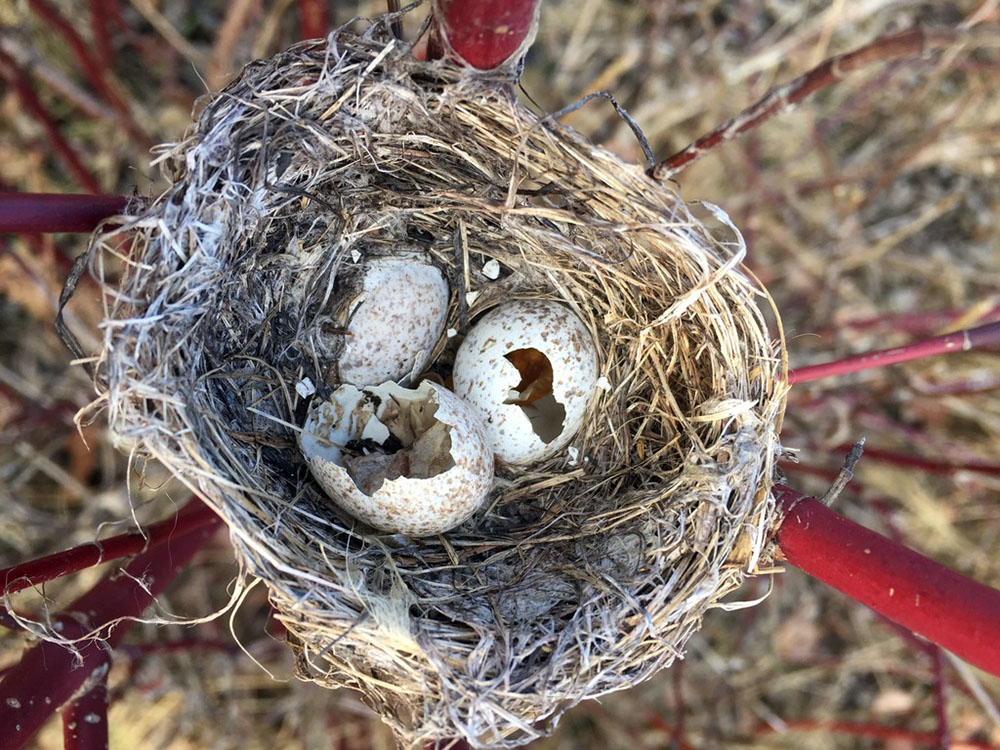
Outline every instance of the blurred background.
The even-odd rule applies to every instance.
[[[912,60],[872,66],[715,151],[674,178],[684,200],[717,203],[739,224],[749,244],[748,266],[770,290],[783,320],[793,368],[1000,319],[1000,49],[965,46]],[[679,663],[642,687],[577,706],[538,750],[629,748],[1000,748],[1000,681],[959,663],[793,569],[751,579],[732,603],[765,600],[756,607],[711,612]],[[275,53],[300,38],[303,2],[272,0],[3,0],[0,4],[0,190],[156,195],[163,186],[152,163],[156,144],[181,139],[198,97],[220,89],[250,60]],[[826,58],[915,25],[956,27],[1000,21],[997,0],[963,2],[756,0],[542,0],[541,24],[521,81],[525,105],[553,112],[596,90],[610,90],[642,128],[658,158],[669,155]],[[950,355],[794,387],[782,440],[799,458],[783,466],[789,484],[807,493],[823,493],[851,442],[865,435],[870,451],[836,509],[993,587],[1000,587],[1000,362],[997,350]],[[74,425],[74,413],[94,399],[92,384],[55,335],[53,323],[60,287],[87,238],[68,235],[0,236],[0,567],[168,516],[189,493],[155,464],[135,463],[111,447],[99,410]],[[358,750],[391,748],[391,734],[351,695],[295,681],[279,626],[270,619],[265,588],[257,585],[234,612],[198,625],[136,626],[112,671],[111,746],[122,748],[326,748]],[[159,601],[160,612],[186,618],[205,617],[226,605],[237,565],[223,531]],[[630,162],[644,159],[634,136],[606,101],[595,100],[562,120]],[[90,587],[110,565],[14,595],[11,602],[23,611],[56,610]],[[95,286],[84,281],[70,309],[70,322],[88,350],[96,350],[104,307]],[[334,26],[382,12],[383,3],[330,1],[325,7]],[[23,636],[0,628],[0,670],[19,660]],[[61,727],[54,721],[34,740],[38,748],[62,748]],[[407,15],[403,33],[413,39],[427,7]],[[81,58],[67,30],[83,41]]]

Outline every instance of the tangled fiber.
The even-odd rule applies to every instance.
[[[509,79],[440,62],[420,62],[378,22],[359,34],[344,29],[247,66],[236,81],[209,99],[183,142],[165,147],[158,159],[171,185],[155,202],[94,235],[90,262],[109,299],[97,380],[113,433],[125,449],[156,458],[184,480],[225,519],[244,571],[263,580],[289,636],[301,678],[360,691],[406,746],[462,735],[475,747],[514,747],[549,731],[565,709],[582,700],[638,684],[675,660],[705,614],[769,558],[769,533],[777,514],[770,496],[784,396],[784,357],[766,293],[740,268],[743,242],[718,209],[705,210],[708,227],[669,189],[558,123],[517,103]],[[558,299],[582,319],[599,347],[601,379],[584,425],[567,450],[530,468],[499,465],[489,502],[471,519],[448,534],[419,539],[378,533],[340,512],[315,484],[296,445],[310,399],[328,396],[342,339],[344,285],[371,258],[403,252],[422,252],[446,274],[451,290],[447,327],[433,351],[429,375],[446,383],[458,343],[478,315],[509,298]],[[492,259],[501,265],[496,280],[481,273]]]

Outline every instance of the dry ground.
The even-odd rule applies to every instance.
[[[750,266],[769,287],[783,315],[793,367],[998,318],[1000,286],[1000,52],[966,49],[873,68],[842,83],[685,170],[677,179],[685,199],[719,203],[743,229],[750,244]],[[541,748],[903,748],[936,746],[942,704],[953,747],[1000,747],[1000,682],[945,659],[931,655],[863,608],[794,570],[747,585],[742,600],[772,594],[756,608],[711,613],[681,664],[641,688],[575,708]],[[609,89],[641,125],[657,154],[664,157],[826,57],[915,24],[1000,23],[998,2],[724,0],[686,1],[544,0],[541,28],[524,73],[524,90],[542,109],[556,110],[594,90]],[[140,520],[163,517],[186,493],[153,466],[140,478],[108,443],[99,418],[78,434],[70,414],[91,398],[90,385],[53,334],[54,303],[69,260],[83,249],[81,236],[0,238],[0,554],[0,566],[92,539],[102,523],[124,531],[133,511]],[[42,103],[104,191],[154,194],[158,185],[147,147],[181,136],[196,96],[219,87],[249,59],[275,52],[297,38],[295,6],[290,0],[119,0],[132,32],[112,37],[113,84],[134,123],[98,100],[67,45],[20,0],[0,2],[0,48],[33,72]],[[122,659],[111,677],[122,693],[111,709],[113,748],[383,748],[391,743],[387,733],[349,693],[330,693],[291,679],[288,653],[268,632],[265,592],[258,586],[235,615],[190,628],[139,626],[128,642],[144,645],[196,638],[208,647]],[[799,387],[792,394],[784,437],[806,467],[834,470],[842,459],[836,447],[865,434],[872,447],[945,461],[1000,463],[1000,379],[996,352],[954,355]],[[865,459],[859,471],[860,486],[838,500],[840,511],[989,584],[1000,586],[1000,478],[965,471],[940,476]],[[80,191],[43,127],[11,89],[0,82],[0,187],[29,191]],[[202,616],[223,605],[236,566],[222,535],[160,602],[167,612]],[[642,159],[635,140],[608,104],[595,100],[565,121],[630,160]],[[58,607],[95,581],[98,570],[47,587],[50,606]],[[77,330],[94,330],[101,310],[86,288],[73,308]],[[57,5],[89,41],[93,32],[84,0],[58,0]],[[0,629],[0,667],[17,660],[23,639]],[[337,22],[377,11],[377,3],[337,3]],[[822,491],[824,481],[790,469],[789,482],[806,491]],[[38,736],[38,747],[62,747],[55,724]],[[27,609],[40,598],[25,593],[16,603]],[[902,730],[871,737],[873,727]]]

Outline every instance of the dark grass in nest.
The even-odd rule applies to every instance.
[[[302,678],[359,689],[407,745],[462,734],[477,746],[513,747],[544,733],[575,702],[639,683],[676,659],[706,610],[734,590],[764,555],[775,512],[769,493],[785,391],[783,354],[762,313],[770,298],[739,269],[743,240],[717,240],[674,194],[572,132],[521,107],[503,82],[441,63],[418,62],[377,23],[361,36],[343,31],[248,66],[238,79],[206,104],[189,136],[159,157],[171,186],[148,210],[97,236],[90,257],[110,296],[99,382],[113,432],[123,446],[160,459],[221,513],[248,574],[264,579],[296,650]],[[426,254],[451,282],[448,329],[436,346],[430,370],[445,378],[456,347],[475,316],[509,298],[555,298],[576,311],[598,343],[602,379],[584,426],[565,451],[529,469],[501,467],[489,501],[469,522],[443,536],[415,539],[376,533],[342,514],[315,485],[295,444],[308,405],[295,386],[307,377],[327,396],[326,376],[338,348],[339,302],[347,278],[369,258],[416,249]],[[120,283],[105,273],[125,236],[131,244]],[[481,266],[495,258],[502,270],[496,281],[484,277]]]

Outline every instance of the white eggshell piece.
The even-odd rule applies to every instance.
[[[382,531],[418,537],[443,533],[466,521],[484,502],[493,484],[493,456],[486,430],[478,413],[451,392],[439,385],[426,381],[412,391],[390,383],[364,390],[378,397],[373,400],[362,391],[349,385],[339,387],[331,399],[312,408],[300,438],[300,447],[314,477],[334,502],[351,515]],[[437,407],[432,417],[448,428],[451,441],[450,455],[455,464],[439,474],[425,478],[403,477],[386,480],[370,495],[362,491],[345,468],[343,446],[350,441],[372,435],[388,435],[388,429],[377,420],[385,412],[389,398],[398,401],[425,401]]]
[[[449,287],[440,270],[415,253],[371,260],[362,278],[360,291],[348,308],[347,334],[337,367],[338,381],[360,387],[377,385],[388,381],[397,382],[423,370],[427,366],[431,352],[444,330],[449,298]]]
[[[497,457],[512,464],[527,464],[552,455],[568,444],[583,423],[589,401],[596,388],[598,362],[596,345],[584,324],[569,308],[556,302],[525,300],[507,303],[490,311],[474,325],[458,350],[453,371],[454,390],[457,395],[482,411]],[[566,410],[561,431],[554,435],[540,436],[522,405],[508,403],[521,381],[521,373],[505,355],[521,349],[534,349],[546,356],[552,368],[552,396]]]

